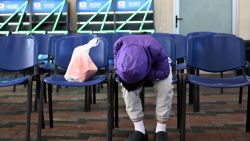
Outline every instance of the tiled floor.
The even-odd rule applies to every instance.
[[[220,94],[220,90],[218,89],[201,88],[201,112],[197,113],[192,113],[192,105],[187,104],[186,132],[186,141],[250,141],[250,133],[245,133],[246,107],[246,94],[247,88],[244,89],[243,102],[242,104],[238,104],[238,89],[225,89],[223,94]],[[106,105],[106,84],[104,87],[99,94],[97,92],[97,104],[91,105],[91,112],[84,112],[84,90],[77,88],[61,88],[59,93],[53,93],[54,115],[54,128],[50,128],[47,126],[42,132],[43,141],[63,141],[67,140],[74,141],[106,141],[106,122],[107,118]],[[25,119],[26,91],[24,86],[17,86],[16,92],[12,93],[12,87],[0,88],[0,141],[20,141],[24,140],[25,130]],[[128,134],[133,130],[133,126],[126,113],[123,100],[120,93],[119,113],[120,117],[120,127],[114,130],[113,135],[113,141],[121,141],[125,140]],[[153,132],[156,122],[154,116],[155,100],[152,92],[152,88],[146,88],[145,101],[145,125],[149,133],[149,141],[153,141]],[[179,133],[176,127],[176,95],[174,96],[173,109],[168,124],[169,141],[179,141]],[[36,132],[37,114],[33,111],[32,116],[31,137],[33,141],[36,141]],[[45,106],[46,125],[48,125],[47,103]]]

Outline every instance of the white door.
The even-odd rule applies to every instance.
[[[237,34],[237,28],[238,24],[237,15],[238,0],[174,0],[174,5],[175,9],[174,16],[174,29],[175,33],[179,33],[185,35],[190,32],[203,31],[217,32],[226,33],[230,33]]]

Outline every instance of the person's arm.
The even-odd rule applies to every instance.
[[[155,40],[151,40],[151,43],[149,45],[149,50],[152,60],[151,69],[147,76],[147,80],[153,80],[151,81],[157,80],[161,80],[165,78],[169,75],[169,66],[168,57],[166,53],[162,47],[160,43]]]

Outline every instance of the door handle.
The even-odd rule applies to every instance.
[[[183,18],[177,18],[177,20],[183,20]]]
[[[179,18],[176,14],[175,20],[176,26],[177,29],[178,27],[178,21],[183,20],[183,18]]]

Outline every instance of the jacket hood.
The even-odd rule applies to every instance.
[[[149,57],[148,54],[143,46],[138,45],[134,44],[126,44],[128,45],[123,45],[119,51],[116,57],[116,65],[117,73],[122,80],[127,83],[136,83],[144,79],[148,73],[150,69],[149,61]]]

